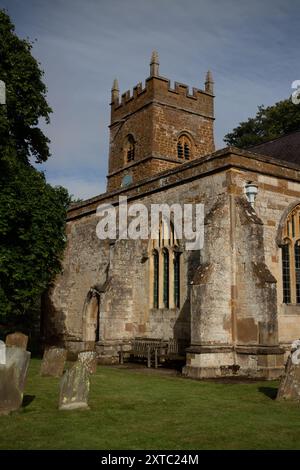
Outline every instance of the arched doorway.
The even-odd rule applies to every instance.
[[[93,288],[91,288],[88,293],[85,300],[83,312],[83,339],[84,341],[92,344],[96,343],[99,339],[99,315],[100,295],[98,291]]]

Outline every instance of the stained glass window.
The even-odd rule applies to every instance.
[[[300,205],[297,205],[290,213],[287,217],[283,230],[282,261],[282,273],[283,295],[283,303],[300,304]]]
[[[158,308],[159,304],[159,258],[158,253],[155,249],[153,252],[153,267],[154,271],[153,276],[153,306],[154,308]]]
[[[167,309],[169,306],[169,254],[168,250],[164,250],[163,253],[163,299],[164,305]]]

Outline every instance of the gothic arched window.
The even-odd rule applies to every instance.
[[[180,308],[180,254],[177,241],[175,237],[173,223],[168,224],[162,221],[159,228],[158,238],[154,240],[151,240],[151,258],[150,281],[152,304],[153,308]]]
[[[163,251],[163,300],[164,306],[165,308],[169,308],[169,282],[170,278],[169,273],[169,253],[168,249],[164,248]]]
[[[134,160],[135,154],[135,142],[133,136],[130,134],[126,137],[125,150],[126,162],[128,163]]]
[[[177,142],[177,157],[181,159],[189,160],[191,156],[192,152],[192,146],[190,138],[186,135],[182,134],[179,138]]]
[[[175,307],[179,307],[180,305],[180,254],[175,252],[174,257],[174,303]]]
[[[153,250],[153,306],[154,308],[158,308],[159,304],[159,255],[157,250]]]
[[[300,304],[300,204],[291,211],[286,220],[283,230],[283,240],[281,248],[282,250],[282,272],[283,294],[283,303]]]

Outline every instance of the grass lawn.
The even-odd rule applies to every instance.
[[[91,377],[90,410],[57,411],[59,379],[39,377],[40,360],[32,359],[25,393],[24,406],[21,411],[0,418],[0,449],[167,449],[300,449],[300,404],[275,402],[274,398],[278,382],[232,383],[220,383],[188,380],[180,377],[119,368],[98,367],[97,373]]]

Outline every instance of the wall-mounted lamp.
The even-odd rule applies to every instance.
[[[244,189],[248,202],[250,203],[253,208],[258,191],[258,186],[250,181],[251,182],[246,183]]]

